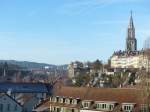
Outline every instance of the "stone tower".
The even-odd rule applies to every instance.
[[[138,50],[137,49],[137,41],[135,37],[135,30],[132,16],[132,11],[131,14],[130,19],[127,31],[126,45],[126,51],[130,52]]]

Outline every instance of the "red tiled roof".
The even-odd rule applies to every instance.
[[[120,103],[136,103],[136,104],[140,103],[139,95],[140,91],[139,89],[131,88],[98,88],[82,87],[62,87],[60,88],[56,90],[55,89],[54,96],[62,96],[67,97],[80,98],[81,100],[85,100],[102,101],[114,101]]]
[[[80,108],[80,105],[76,105],[70,104],[61,103],[57,102],[58,103],[52,102],[49,103],[51,104],[49,105],[54,106],[66,107],[75,108]]]
[[[49,109],[50,103],[48,98],[47,100],[43,101],[42,102],[42,103],[37,106],[34,110],[35,111],[41,112],[45,110]]]

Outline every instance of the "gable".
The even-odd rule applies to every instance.
[[[9,96],[5,94],[6,95],[1,96],[0,99],[0,103],[5,104],[11,103],[12,104],[16,105],[20,107],[22,107],[16,100]]]

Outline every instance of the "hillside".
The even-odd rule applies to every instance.
[[[15,65],[21,67],[19,68],[28,69],[40,69],[45,67],[49,67],[51,69],[67,69],[67,65],[57,65],[59,66],[50,64],[43,63],[31,62],[27,61],[23,61],[9,60],[0,60],[0,64],[8,63],[6,64],[11,65]]]

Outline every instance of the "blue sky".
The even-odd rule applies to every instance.
[[[0,0],[0,59],[6,59],[22,60],[39,62],[43,62],[53,64],[62,64],[69,63],[76,60],[85,61],[93,61],[99,59],[105,61],[110,57],[115,50],[125,50],[125,44],[126,32],[129,21],[130,11],[131,10],[133,11],[133,15],[136,32],[136,37],[138,41],[138,48],[142,49],[144,40],[150,35],[150,0]]]

